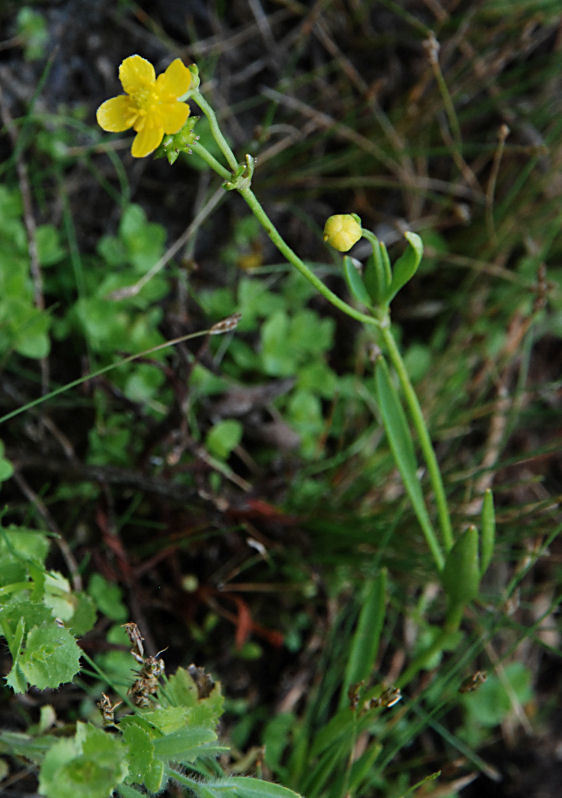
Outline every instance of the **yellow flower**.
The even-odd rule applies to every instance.
[[[189,105],[177,100],[189,90],[191,83],[191,73],[178,57],[156,78],[153,64],[138,55],[134,55],[125,59],[121,64],[119,70],[119,78],[126,93],[105,101],[97,110],[96,118],[98,123],[103,130],[110,132],[121,132],[132,127],[136,132],[131,151],[134,157],[145,157],[156,149],[162,141],[164,134],[173,134],[179,131],[185,123],[190,113]]]
[[[362,236],[362,230],[360,221],[358,216],[354,214],[339,214],[330,216],[325,224],[323,237],[326,242],[339,251],[344,252],[348,251]]]

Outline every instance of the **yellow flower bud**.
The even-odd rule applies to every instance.
[[[358,216],[354,214],[337,214],[328,218],[325,224],[323,239],[330,245],[341,252],[347,252],[362,236],[362,230],[360,220]]]

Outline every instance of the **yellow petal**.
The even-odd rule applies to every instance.
[[[125,59],[121,64],[119,70],[119,78],[126,93],[132,94],[155,83],[155,71],[153,66],[150,62],[138,55],[134,55]]]
[[[175,98],[180,97],[187,92],[191,84],[191,74],[188,69],[178,57],[168,66],[164,73],[158,76],[157,81],[157,89],[161,95],[167,95]]]
[[[178,132],[185,123],[189,115],[190,111],[189,106],[184,103],[177,102],[161,105],[160,112],[165,134],[172,134]]]
[[[125,95],[121,95],[113,98],[106,101],[99,106],[96,113],[97,122],[102,129],[109,132],[120,132],[132,127],[138,110],[133,106],[129,97]]]
[[[139,158],[147,156],[157,148],[161,142],[164,134],[163,127],[158,127],[145,125],[135,136],[131,150],[133,157]]]

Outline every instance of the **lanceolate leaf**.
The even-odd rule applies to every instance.
[[[458,607],[466,604],[478,595],[480,576],[478,552],[478,533],[476,527],[471,526],[462,534],[448,554],[442,574],[442,581],[449,600],[450,607]]]
[[[352,259],[348,256],[344,256],[343,260],[344,274],[350,292],[355,299],[367,307],[371,307],[371,299],[363,281],[363,278],[359,271],[354,265]]]
[[[372,255],[368,259],[365,265],[364,280],[366,288],[373,304],[378,305],[384,303],[389,290],[391,278],[390,273],[390,266],[386,249],[383,243],[379,242],[377,244],[373,243]]]
[[[404,412],[398,394],[391,381],[387,365],[383,357],[379,357],[375,366],[375,389],[376,397],[385,430],[394,459],[399,470],[405,487],[417,517],[428,541],[435,541],[434,548],[438,546],[435,536],[425,505],[422,492],[416,472],[417,468],[413,443]],[[434,551],[434,556],[441,556]]]
[[[375,578],[366,583],[363,592],[363,598],[360,612],[347,663],[342,693],[342,702],[346,699],[348,688],[368,678],[373,668],[378,649],[379,641],[384,619],[386,603],[386,570],[382,570]]]
[[[495,542],[495,516],[493,496],[492,491],[488,489],[485,494],[483,502],[481,517],[481,545],[480,576],[483,576],[487,569],[492,558]]]
[[[423,255],[423,244],[421,239],[417,234],[410,232],[406,232],[405,237],[408,243],[408,246],[404,253],[398,258],[393,267],[392,281],[386,299],[387,303],[391,301],[399,290],[411,279],[417,270]]]

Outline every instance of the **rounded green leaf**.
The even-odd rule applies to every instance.
[[[234,449],[238,446],[241,440],[243,431],[242,425],[239,421],[232,419],[226,419],[214,425],[209,431],[206,438],[206,445],[210,453],[221,460],[226,460]]]
[[[62,683],[71,681],[79,670],[79,660],[81,652],[73,636],[67,629],[60,627],[53,622],[35,626],[27,635],[24,652],[20,659],[19,664],[27,680],[34,686],[40,689],[55,688]]]

